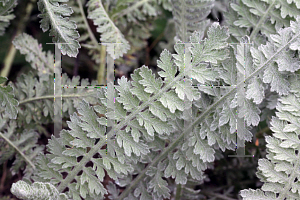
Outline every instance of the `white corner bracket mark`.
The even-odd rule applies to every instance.
[[[62,88],[66,89],[66,88],[70,89],[77,88],[89,88],[87,87],[96,88],[101,88],[102,85],[90,86],[72,86],[62,85],[62,79],[61,56],[61,52],[58,47],[58,44],[68,44],[66,43],[45,43],[48,44],[55,44],[54,71],[54,133],[55,137],[59,137],[59,134],[62,129]],[[109,109],[114,113],[115,113],[115,109],[114,102],[115,104],[114,89],[114,83],[115,79],[114,70],[114,60],[111,56],[107,54],[106,56],[107,70],[107,86],[106,84],[107,92],[107,104]],[[107,127],[115,128],[114,127],[114,120],[108,119],[107,123]],[[119,44],[121,43],[99,43],[99,44],[113,46],[111,45]]]
[[[107,118],[107,128],[110,127],[110,129],[107,129],[106,135],[111,129],[116,130],[114,129],[115,125],[115,116],[115,95],[114,97],[115,92],[114,83],[115,79],[114,68],[114,52],[113,50],[113,55],[106,54],[107,72],[107,108],[111,109],[106,111],[109,112],[113,112],[113,119],[111,119]],[[105,43],[108,47],[109,48],[110,48],[116,44],[118,43]],[[102,45],[104,45],[105,44],[103,42]],[[107,153],[107,148],[106,150],[106,155]]]
[[[244,81],[244,83],[238,88],[237,89],[237,103],[240,107],[240,109],[244,109],[242,108],[245,107],[245,102],[243,98],[240,97],[245,97],[245,80],[248,75],[250,75],[245,72],[249,71],[245,69],[249,66],[247,66],[247,59],[249,59],[247,55],[247,51],[250,49],[246,46],[249,45],[253,45],[253,41],[251,44],[249,36],[244,38],[243,37],[241,43],[230,43],[233,44],[243,44],[244,46],[243,45],[244,58],[243,69],[241,69],[237,70],[237,83]],[[247,130],[245,126],[245,118],[240,118],[237,113],[237,109],[236,112],[236,150],[237,154],[235,155],[228,155],[228,157],[254,157],[254,155],[246,155],[245,152],[245,141],[244,134],[245,136]],[[244,70],[240,73],[239,74],[239,70]],[[241,140],[240,137],[244,137]],[[236,50],[235,53],[237,52]]]
[[[192,112],[192,101],[190,101],[187,97],[187,91],[185,88],[192,87],[192,84],[189,84],[187,75],[188,73],[191,69],[191,53],[190,51],[191,43],[184,43],[184,82],[184,109],[183,113],[184,125],[184,129],[182,130],[186,130],[189,126],[191,123],[193,117]],[[186,139],[185,137],[184,139]]]
[[[61,61],[61,52],[58,48],[58,43],[56,43],[55,46],[54,65],[54,135],[55,137],[59,137],[59,134],[62,129],[62,97],[61,78],[62,74]]]
[[[236,115],[236,150],[237,154],[235,155],[228,155],[228,157],[254,157],[254,155],[246,155],[245,152],[245,139],[241,139],[237,136],[243,135],[246,132],[245,121],[244,117],[240,118]],[[184,129],[188,128],[190,124],[190,120],[192,116],[192,102],[187,100],[186,96],[186,92],[185,93],[183,118],[184,116]],[[179,44],[185,44],[185,67],[184,69],[185,75],[192,67],[190,61],[190,59],[186,59],[191,57],[191,55],[188,49],[192,43],[176,43]],[[245,96],[245,83],[238,88],[237,89],[237,101],[238,101],[241,108],[245,106],[244,103],[243,99],[240,97]],[[240,82],[245,79],[246,76],[245,71],[247,60],[247,55],[244,55],[244,71],[242,74],[240,73],[237,74],[237,81]],[[236,85],[227,86],[221,85],[203,85],[199,84],[196,86],[192,85],[193,87],[197,87],[220,88],[225,88],[236,87]],[[246,52],[246,45],[252,45],[254,44],[249,42],[251,41],[248,39],[250,41],[244,43],[244,52]],[[189,85],[185,85],[185,87],[190,87]],[[233,44],[241,44],[239,43],[230,43]]]

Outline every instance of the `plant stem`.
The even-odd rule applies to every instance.
[[[164,149],[162,153],[155,157],[151,164],[148,165],[134,180],[122,193],[117,200],[121,200],[125,198],[129,193],[144,177],[146,172],[150,167],[151,166],[155,166],[159,161],[167,156],[170,152],[174,150],[177,146],[183,139],[185,135],[192,131],[193,127],[198,124],[208,116],[209,116],[209,113],[215,109],[217,105],[218,105],[235,92],[236,89],[241,86],[244,82],[242,82],[238,84],[236,88],[234,88],[226,94],[213,104],[207,109],[192,123],[190,125],[182,134],[171,143],[168,147]]]
[[[59,96],[49,95],[37,97],[30,98],[20,101],[19,102],[19,106],[23,104],[24,104],[35,101],[39,100],[48,99],[54,99],[54,97],[58,98],[62,97],[63,98],[74,98],[79,97],[90,96],[96,93],[95,91],[90,91],[92,92],[87,92],[83,94],[70,94]],[[1,109],[3,110],[0,110],[0,113],[5,111],[5,109]]]
[[[259,22],[255,25],[255,27],[250,36],[250,41],[252,41],[255,36],[256,38],[256,35],[258,32],[262,24],[264,24],[267,17],[271,15],[269,13],[270,11],[274,6],[277,1],[273,1],[271,5],[268,8],[266,12],[264,12],[264,15],[260,18]]]
[[[34,101],[45,99],[54,99],[54,97],[59,98],[59,97],[66,98],[71,98],[80,97],[89,96],[93,94],[94,93],[96,92],[88,92],[84,94],[71,94],[59,96],[50,95],[38,97],[35,97],[27,99],[24,100],[19,102],[19,105]]]
[[[181,198],[182,185],[181,184],[177,184],[176,189],[176,191],[175,200],[180,200]]]
[[[145,64],[147,66],[149,66],[150,58],[150,52],[154,47],[161,39],[163,36],[164,38],[164,32],[161,32],[163,33],[159,33],[161,34],[154,40],[150,46],[146,48],[146,53],[147,51],[146,55],[146,59]]]
[[[106,60],[105,62],[106,53],[106,49],[104,45],[103,45],[100,47],[98,42],[93,33],[87,21],[87,19],[82,6],[81,0],[77,0],[77,2],[79,6],[82,17],[90,38],[94,45],[93,46],[87,45],[82,45],[83,47],[90,48],[88,47],[95,48],[100,54],[100,59],[101,59],[98,71],[97,78],[99,85],[104,84],[103,78],[104,79],[105,68]],[[105,5],[107,6],[106,9],[108,9],[109,2]],[[107,10],[106,10],[107,12],[109,11]]]
[[[30,1],[29,1],[26,7],[25,17],[21,16],[20,15],[20,20],[17,26],[17,30],[16,30],[15,34],[13,34],[12,40],[18,35],[23,32],[24,29],[31,14],[33,7],[34,3],[35,5],[36,0],[32,0]],[[4,67],[1,71],[1,72],[0,76],[7,77],[8,77],[13,61],[15,57],[16,52],[16,48],[14,46],[12,42],[11,42],[8,53],[7,54],[5,59],[4,60]]]
[[[2,0],[1,5],[2,5],[6,8],[0,12],[0,16],[2,16],[8,11],[14,7],[15,3],[17,0],[10,1],[6,2],[5,6],[4,4],[5,0],[3,3],[3,0]]]
[[[2,70],[1,69],[1,73],[0,76],[4,77],[8,77],[11,67],[13,61],[16,53],[16,50],[12,44],[11,44],[9,48],[8,54],[6,56],[4,62],[4,66]]]
[[[105,57],[106,59],[106,46],[102,45],[101,47],[100,60],[100,65],[98,70],[97,79],[99,84],[102,85],[102,84],[104,85],[105,84],[104,79],[105,70],[106,62]]]
[[[97,46],[98,44],[98,42],[93,33],[90,27],[89,26],[87,19],[82,6],[81,0],[77,0],[77,3],[79,7],[84,23],[88,32],[90,38],[94,45]]]
[[[149,1],[151,0],[142,0],[140,1],[139,1],[133,5],[129,7],[128,7],[120,12],[118,13],[113,14],[111,17],[112,20],[114,21],[119,18],[133,11],[139,7],[140,6]]]
[[[31,165],[33,169],[37,168],[35,166],[31,161],[18,147],[14,145],[9,138],[5,138],[7,137],[0,132],[0,137],[2,138],[11,146],[22,156],[27,163]]]

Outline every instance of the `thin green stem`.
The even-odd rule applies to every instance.
[[[130,13],[136,9],[140,6],[149,1],[151,0],[142,0],[140,1],[139,1],[133,5],[125,9],[118,13],[113,14],[111,17],[112,20],[114,21],[123,16],[129,13]]]
[[[33,169],[37,168],[35,166],[27,156],[21,151],[20,150],[19,148],[12,143],[9,139],[4,136],[6,135],[3,135],[0,131],[0,137],[2,138],[11,146],[24,158],[27,163],[31,165]]]
[[[93,46],[91,45],[85,44],[81,46],[91,49],[97,49],[97,50],[100,54],[100,62],[98,71],[97,75],[97,79],[99,84],[104,84],[104,79],[105,67],[106,61],[105,63],[106,49],[104,45],[100,46],[91,29],[87,21],[82,5],[80,0],[77,0],[81,13],[82,16],[90,38],[92,41],[94,45]],[[106,5],[106,12],[108,12],[108,8],[109,4],[108,2]],[[101,5],[101,2],[100,3]]]
[[[9,48],[9,50],[5,58],[4,62],[4,66],[2,70],[1,69],[1,73],[0,76],[4,77],[8,77],[13,61],[16,53],[16,51],[15,47],[11,44]]]
[[[90,38],[93,43],[97,48],[98,49],[99,49],[99,45],[97,40],[94,35],[89,25],[85,14],[82,6],[81,0],[77,0],[77,3],[79,7],[84,23],[88,32]]]
[[[92,95],[96,93],[95,91],[90,91],[92,92],[87,92],[83,94],[70,94],[58,96],[50,95],[43,96],[30,98],[20,101],[19,102],[19,106],[23,104],[29,103],[35,101],[46,99],[54,99],[54,97],[57,98],[61,98],[59,97],[66,98],[72,98],[88,96]],[[2,109],[0,112],[0,113],[5,111],[5,109]]]
[[[254,37],[256,37],[257,34],[260,29],[260,27],[264,24],[267,17],[271,15],[269,14],[270,10],[275,6],[276,1],[274,0],[270,5],[267,10],[264,14],[260,19],[259,21],[254,28],[254,30],[252,32],[250,36],[250,41],[252,41]]]
[[[0,2],[1,6],[2,4],[5,8],[4,10],[2,6],[2,10],[3,9],[0,13],[0,16],[2,16],[6,13],[11,9],[14,7],[15,3],[17,0],[12,0],[14,1],[10,1],[6,2],[5,6],[4,3],[6,1],[2,2],[4,1]]]
[[[59,97],[66,98],[73,98],[80,97],[89,96],[93,94],[94,93],[96,92],[88,92],[84,94],[70,94],[58,96],[50,95],[43,96],[39,97],[35,97],[26,99],[19,102],[19,105],[26,104],[26,103],[39,100],[48,99],[61,98]]]
[[[102,45],[101,48],[100,59],[100,63],[97,76],[98,83],[101,85],[103,84],[103,85],[105,84],[104,79],[105,70],[106,62],[105,57],[106,59],[106,46]]]
[[[181,184],[177,184],[176,189],[176,191],[175,200],[181,200],[182,186]]]
[[[26,8],[24,16],[20,16],[20,21],[18,22],[17,29],[12,38],[13,38],[23,32],[30,16],[33,8],[34,3],[35,5],[36,0],[32,0],[30,1],[29,1],[26,7]],[[4,60],[4,66],[1,72],[0,76],[4,77],[8,77],[16,52],[16,49],[12,43],[13,42],[11,42],[8,53],[7,54]]]

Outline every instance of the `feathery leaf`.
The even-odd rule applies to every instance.
[[[42,28],[43,32],[49,31],[49,26],[51,26],[50,33],[49,35],[53,37],[53,43],[65,43],[63,44],[58,44],[58,47],[63,55],[67,55],[70,57],[76,57],[78,53],[78,49],[80,48],[80,44],[76,39],[80,37],[79,33],[76,30],[77,27],[75,21],[70,21],[68,17],[64,16],[70,16],[73,12],[73,10],[65,4],[61,5],[58,3],[66,2],[69,0],[40,0],[37,2],[39,11],[43,14],[39,14],[38,17],[42,18],[40,27]]]

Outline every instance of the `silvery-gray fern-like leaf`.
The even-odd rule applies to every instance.
[[[258,46],[263,43],[260,42],[265,43],[264,39],[260,36],[259,32],[269,38],[271,34],[275,34],[280,28],[288,27],[291,20],[295,20],[298,15],[300,15],[300,5],[296,0],[295,2],[287,0],[276,1],[262,0],[237,0],[230,3],[231,8],[229,8],[229,12],[224,13],[225,17],[228,21],[229,31],[236,37],[240,40],[244,35],[250,35],[251,40]],[[245,33],[251,29],[250,28],[254,29],[250,34]],[[257,40],[257,35],[259,36],[259,40]]]
[[[93,20],[95,25],[97,25],[97,32],[101,33],[101,37],[100,39],[103,44],[107,46],[107,50],[110,55],[115,59],[119,58],[121,56],[127,52],[130,48],[130,46],[128,42],[124,37],[124,36],[120,31],[115,25],[113,21],[110,18],[107,12],[104,8],[101,1],[99,0],[91,0],[87,2],[88,10],[88,18]],[[112,45],[108,45],[108,43],[112,43]]]
[[[172,0],[172,8],[173,18],[175,22],[177,35],[177,39],[174,40],[180,40],[184,42],[187,42],[190,36],[195,30],[200,31],[205,31],[210,22],[210,20],[205,18],[210,14],[211,10],[211,9],[214,5],[214,1],[210,0],[204,1],[196,0],[191,0],[187,1],[183,0]]]
[[[7,114],[10,119],[16,119],[17,117],[18,112],[16,107],[17,107],[19,103],[14,97],[13,88],[10,86],[0,86],[0,103],[2,107],[6,107],[5,108],[3,111]],[[2,84],[6,82],[8,78],[4,77],[0,77],[0,84]]]
[[[19,77],[17,79],[16,83],[9,83],[10,87],[14,88],[14,91],[16,98],[19,102],[19,107],[16,108],[19,114],[17,120],[19,126],[30,128],[29,127],[32,121],[34,121],[39,124],[46,124],[51,122],[54,118],[55,113],[53,109],[54,91],[53,85],[54,83],[54,79],[53,74],[41,74],[40,76],[36,77],[33,72],[27,74],[23,74]],[[63,98],[62,103],[62,107],[63,117],[67,117],[71,114],[76,111],[75,109],[79,106],[79,102],[84,98],[90,103],[95,104],[96,100],[96,93],[87,88],[68,88],[68,86],[80,85],[83,86],[91,85],[87,79],[82,79],[81,82],[79,76],[69,79],[66,74],[62,74],[62,80],[61,84],[65,87],[62,90]],[[9,102],[14,104],[14,99]],[[93,81],[92,84],[96,85],[95,81]],[[10,108],[8,106],[6,109]]]
[[[162,5],[165,10],[172,11],[172,7],[171,0],[158,0],[158,3]]]
[[[261,199],[274,199],[278,200],[291,199],[300,199],[299,174],[299,165],[300,161],[299,152],[300,142],[299,138],[300,130],[300,94],[299,87],[297,90],[297,83],[299,86],[299,77],[293,76],[290,79],[294,86],[289,95],[280,98],[276,108],[278,112],[276,112],[276,117],[272,116],[271,129],[274,132],[272,136],[266,136],[267,145],[267,159],[263,158],[258,161],[258,170],[257,175],[264,184],[261,189],[255,189],[257,190],[249,189],[241,190],[240,193],[244,200]]]
[[[21,133],[17,133],[16,129],[17,127],[16,121],[9,121],[1,116],[0,119],[0,136],[3,141],[0,141],[0,147],[1,153],[0,160],[0,164],[3,164],[5,161],[10,160],[16,155],[16,158],[13,163],[11,170],[12,174],[17,174],[20,169],[25,168],[24,173],[24,178],[27,179],[32,175],[34,168],[35,170],[35,165],[34,161],[36,157],[39,153],[43,151],[44,145],[37,145],[38,135],[34,130],[25,130]]]
[[[17,4],[17,0],[1,0],[0,3],[0,36],[4,34],[5,33],[5,29],[9,26],[11,20],[15,18],[15,15],[10,13],[14,10],[13,9]]]
[[[134,82],[128,81],[123,77],[118,80],[120,85],[116,87],[116,100],[114,108],[106,99],[109,95],[104,87],[98,91],[98,99],[100,104],[92,107],[85,101],[81,102],[77,114],[71,115],[71,120],[68,124],[71,130],[62,130],[60,139],[54,137],[49,141],[48,150],[50,154],[38,156],[38,165],[33,180],[41,182],[49,181],[56,186],[59,192],[63,191],[65,187],[69,188],[68,195],[74,199],[82,197],[86,199],[98,199],[108,192],[98,180],[103,180],[105,169],[110,177],[116,180],[133,173],[133,169],[139,168],[144,169],[144,159],[153,159],[160,154],[156,151],[150,151],[151,147],[162,151],[169,134],[173,133],[173,128],[166,120],[180,118],[180,113],[182,109],[182,88],[186,88],[190,100],[199,99],[199,92],[181,81],[184,73],[181,64],[185,60],[180,60],[182,52],[178,56],[178,66],[171,60],[172,56],[169,52],[163,50],[158,66],[162,69],[158,80],[146,66],[136,70],[133,75]],[[196,67],[201,62],[211,62],[215,63],[226,58],[227,47],[225,42],[228,37],[225,30],[217,24],[213,24],[208,33],[210,36],[204,42],[196,43],[201,40],[197,32],[191,37],[194,43],[191,49],[194,59],[193,63]],[[178,177],[180,182],[182,177],[189,175],[199,180],[204,178],[203,172],[206,168],[206,162],[213,161],[206,155],[215,153],[213,149],[209,147],[209,151],[197,147],[194,155],[192,146],[183,150],[179,147],[173,159],[177,162],[175,171],[179,170]],[[169,196],[166,183],[160,178],[152,179],[147,175],[147,190],[152,191],[157,198]],[[116,128],[117,132],[112,130],[105,135],[107,119],[120,121]],[[154,172],[158,178],[166,165],[160,166],[153,166]],[[93,168],[84,166],[90,161],[94,164]],[[148,107],[151,107],[150,111],[138,112]],[[107,117],[99,118],[96,113],[103,114]],[[107,153],[101,147],[107,143]],[[93,158],[96,153],[100,154],[102,158]],[[206,140],[198,139],[200,143],[207,144]],[[76,159],[80,153],[83,157],[80,161]],[[186,157],[186,150],[188,151],[188,155],[192,155],[192,159]],[[68,174],[66,178],[61,177],[64,172]],[[80,170],[84,170],[82,175],[77,175]],[[178,68],[181,73],[175,77]],[[166,94],[163,90],[172,89]],[[146,142],[150,142],[151,146],[147,146]],[[126,129],[120,129],[126,124]],[[69,183],[75,178],[76,182]],[[199,52],[204,49],[203,55]],[[174,104],[174,100],[179,102]],[[216,40],[217,44],[212,42]],[[125,114],[131,112],[131,115]]]
[[[13,41],[12,42],[14,45],[16,49],[20,50],[21,55],[22,54],[26,54],[26,58],[25,56],[26,61],[30,63],[33,69],[36,69],[40,75],[43,74],[53,73],[53,68],[54,64],[53,59],[54,59],[53,54],[49,50],[46,55],[46,53],[42,51],[42,48],[40,43],[39,45],[36,39],[35,39],[31,36],[25,33],[24,33],[15,37]]]
[[[158,99],[156,106],[162,103],[164,110],[164,115],[173,120],[180,119],[180,114],[183,110],[183,105],[177,101],[182,101],[183,96],[181,96],[181,87],[185,88],[188,100],[194,100],[199,98],[199,92],[195,88],[189,87],[191,83],[185,78],[186,86],[183,80],[175,80],[183,75],[185,59],[184,56],[184,44],[176,44],[175,49],[177,48],[177,54],[173,54],[174,60],[173,60],[168,51],[164,50],[161,55],[161,61],[158,61],[158,66],[164,70],[157,73],[162,77],[164,77],[164,83],[168,85],[173,83],[175,92],[171,91]],[[190,140],[190,144],[183,147],[182,140],[177,143],[178,149],[174,147],[178,153],[174,154],[174,158],[166,159],[166,163],[159,170],[164,170],[169,173],[163,176],[168,177],[172,176],[178,184],[185,184],[188,175],[195,179],[200,180],[204,178],[203,172],[201,171],[206,169],[210,161],[211,156],[215,151],[211,148],[199,148],[199,144],[196,148],[192,145],[196,142]],[[191,51],[193,60],[192,63],[196,71],[200,74],[201,68],[202,66],[204,72],[211,73],[208,69],[205,68],[205,61],[217,63],[219,59],[223,60],[227,58],[227,47],[226,40],[228,36],[226,33],[226,29],[220,28],[215,22],[208,32],[208,38],[202,41],[199,33],[195,32],[191,37],[192,46],[189,50]],[[154,94],[158,92],[162,82],[161,78],[157,79],[146,69],[141,68],[136,70],[132,76],[134,88],[131,90],[141,100],[145,99],[147,101],[146,93]],[[178,130],[180,133],[173,134],[174,131],[171,132],[169,137],[171,141],[176,140],[177,141],[182,128],[182,119],[173,124],[181,123],[176,128],[174,125],[174,130]],[[156,196],[159,200],[163,197],[166,191],[162,191],[156,190]],[[159,113],[160,107],[156,108],[152,105],[148,108],[150,109],[153,114]],[[199,138],[197,142],[201,144],[207,144],[207,140],[203,138]],[[119,199],[125,198],[128,193],[122,193],[122,194]],[[177,118],[172,117],[168,112],[174,113]],[[174,76],[177,70],[182,73],[176,76]],[[146,176],[146,181],[151,181],[151,177]],[[211,44],[218,38],[218,43]],[[147,172],[147,168],[143,170],[143,174]],[[137,91],[141,92],[146,95],[140,95]],[[156,116],[163,119],[161,114]],[[192,74],[187,69],[188,75]],[[142,91],[142,86],[147,87]],[[160,166],[161,162],[156,161]],[[164,138],[162,134],[158,136]],[[207,78],[202,81],[206,82]],[[185,136],[190,137],[187,133]],[[214,56],[218,54],[220,57]],[[173,66],[177,66],[175,70]],[[171,97],[163,97],[167,95]],[[156,185],[160,185],[157,181]],[[154,109],[157,112],[152,112]],[[133,187],[130,184],[129,188]],[[167,108],[166,113],[165,108]],[[197,114],[197,112],[192,113]]]
[[[263,75],[260,79],[265,83],[270,83],[271,87],[271,91],[275,91],[281,95],[287,95],[289,92],[289,87],[290,83],[286,80],[286,76],[300,69],[300,62],[295,57],[295,53],[294,49],[298,49],[297,45],[299,42],[299,34],[300,36],[299,27],[300,17],[298,16],[295,22],[291,21],[291,26],[286,28],[278,30],[278,34],[270,35],[270,41],[266,45],[262,45],[257,49],[253,47],[250,49],[252,57],[253,57],[254,67],[259,67],[263,63],[271,59]],[[257,98],[257,95],[253,96],[253,85],[252,87],[250,83],[247,93],[249,93],[248,97],[252,96],[251,98]],[[261,80],[260,82],[256,82],[257,88],[261,87]],[[276,57],[273,55],[276,54]]]
[[[43,182],[47,180],[56,185],[60,181],[63,187],[64,181],[69,181],[66,179],[62,179],[60,172],[67,172],[70,177],[74,177],[77,181],[77,183],[67,183],[70,190],[69,194],[75,199],[81,198],[79,196],[90,199],[91,198],[97,199],[97,195],[101,194],[100,197],[107,193],[101,182],[97,181],[99,180],[103,181],[104,174],[104,168],[111,178],[117,179],[118,174],[126,174],[130,171],[132,171],[132,167],[127,162],[129,161],[123,162],[119,161],[116,157],[111,154],[106,154],[105,149],[101,150],[100,148],[96,150],[94,147],[96,142],[95,138],[101,138],[101,141],[105,139],[105,132],[106,126],[99,124],[100,120],[104,121],[96,115],[92,107],[89,106],[87,102],[83,101],[80,105],[79,111],[80,117],[76,113],[71,116],[71,121],[67,123],[72,127],[70,131],[63,130],[60,135],[63,139],[52,137],[47,149],[52,153],[46,156],[40,155],[38,163],[39,163],[38,172],[33,180],[38,180]],[[79,153],[87,157],[94,151],[99,153],[103,158],[90,158],[88,159],[94,163],[94,168],[89,167],[87,169],[75,160]],[[75,172],[76,168],[84,170],[82,175],[72,174]],[[71,149],[65,149],[66,145],[70,146],[74,145],[75,148]],[[116,145],[108,140],[108,144],[115,146]],[[88,154],[86,149],[90,149]],[[51,177],[57,177],[56,179],[52,179]],[[80,190],[74,189],[79,187]]]
[[[135,0],[126,0],[122,1],[117,1],[116,7],[114,12],[113,12],[111,17],[115,20],[117,18],[118,18],[122,16],[126,16],[128,22],[136,22],[139,20],[145,20],[147,15],[150,16],[155,16],[158,14],[156,10],[158,10],[157,6],[156,1],[150,0],[141,0],[143,1]]]
[[[13,183],[11,190],[11,192],[19,198],[21,199],[28,200],[68,200],[68,199],[67,195],[58,192],[56,188],[50,183],[35,182],[32,186],[27,183],[23,181],[19,181],[18,183]]]
[[[70,16],[70,20],[72,20],[76,23],[78,30],[82,33],[78,39],[78,41],[82,43],[80,44],[84,47],[87,47],[89,50],[88,55],[90,55],[92,60],[94,60],[98,65],[100,62],[100,46],[94,35],[93,35],[90,27],[86,18],[87,17],[84,12],[84,5],[86,5],[86,0],[81,0],[79,1],[71,1],[67,2],[69,6],[73,9],[74,13]]]
[[[137,0],[128,0],[130,1],[124,0],[126,1],[119,1],[113,6],[109,14],[111,19],[119,28],[122,32],[126,33],[126,38],[129,42],[131,46],[130,51],[129,49],[128,54],[139,51],[147,45],[146,41],[151,35],[150,31],[153,30],[152,22],[157,16],[160,12],[161,8],[157,5],[161,2],[150,0],[145,0],[141,1]]]
[[[77,27],[74,21],[70,21],[66,16],[70,16],[73,12],[73,10],[65,4],[64,6],[59,3],[66,2],[66,0],[40,0],[37,2],[39,11],[43,14],[38,14],[38,17],[42,18],[40,27],[41,27],[44,33],[48,30],[51,25],[50,33],[49,35],[54,37],[52,39],[53,43],[65,43],[63,44],[58,44],[58,47],[63,55],[67,55],[70,57],[76,57],[78,53],[78,49],[81,47],[79,43],[76,39],[80,37],[79,33],[76,30]]]

